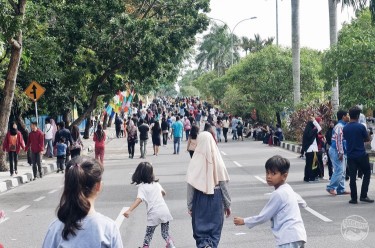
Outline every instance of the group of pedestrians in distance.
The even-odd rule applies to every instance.
[[[358,107],[352,107],[349,111],[341,110],[337,111],[337,121],[329,120],[329,127],[325,136],[321,133],[322,129],[322,118],[313,116],[307,124],[303,134],[302,152],[306,158],[304,181],[309,182],[316,182],[324,177],[324,164],[328,164],[329,174],[329,182],[325,190],[332,195],[351,195],[350,204],[358,204],[357,185],[357,176],[362,179],[362,185],[359,200],[363,202],[374,203],[373,199],[369,198],[367,194],[370,181],[371,171],[369,156],[365,148],[365,144],[371,141],[369,131],[367,130],[366,119],[361,117],[361,109]],[[345,188],[345,180],[350,178],[350,191]]]

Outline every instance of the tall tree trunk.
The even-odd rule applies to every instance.
[[[94,127],[92,127],[91,118],[91,114],[90,113],[90,117],[87,117],[86,122],[84,133],[83,138],[85,139],[89,139],[90,134],[90,130],[91,126],[93,129]]]
[[[293,66],[293,82],[294,102],[294,106],[296,106],[300,103],[301,99],[300,88],[300,38],[299,17],[299,0],[291,0],[292,18],[292,53],[293,63],[292,68]]]
[[[330,45],[331,47],[337,44],[337,0],[328,0],[329,10],[329,18],[330,38]],[[336,78],[335,82],[332,83],[332,104],[334,113],[338,112],[339,104],[339,85],[338,78]]]
[[[108,114],[106,113],[104,114],[103,123],[103,130],[106,130],[108,121]]]
[[[19,66],[22,52],[22,30],[19,30],[14,38],[8,36],[8,41],[11,46],[11,54],[7,72],[5,84],[3,90],[3,98],[0,103],[0,144],[2,144],[6,135],[8,128],[8,123],[11,111],[16,83],[18,71]],[[14,19],[21,18],[23,21],[25,10],[26,4],[26,0],[19,0],[17,4],[11,0],[10,2],[14,10],[13,16],[17,18]],[[8,170],[5,159],[5,154],[0,148],[0,171],[4,171]],[[15,20],[13,25],[18,25]]]
[[[282,128],[281,121],[280,112],[276,112],[277,122],[277,123],[280,127],[281,128]]]

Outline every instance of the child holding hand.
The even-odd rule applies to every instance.
[[[277,248],[303,248],[307,238],[306,233],[299,206],[306,207],[306,202],[295,192],[293,190],[289,184],[285,183],[290,166],[290,161],[280,156],[273,156],[265,164],[267,184],[275,187],[275,191],[271,195],[270,199],[259,215],[247,218],[235,217],[234,222],[235,225],[245,225],[249,228],[252,228],[269,220],[271,220],[271,227],[276,240]]]
[[[175,248],[174,244],[169,234],[169,222],[173,219],[167,206],[163,198],[166,193],[162,187],[155,178],[152,165],[147,162],[141,162],[137,167],[135,172],[132,177],[132,184],[136,184],[138,187],[138,194],[136,199],[130,207],[123,215],[128,219],[131,213],[142,201],[146,203],[147,211],[147,227],[145,236],[143,244],[143,248],[149,248],[154,232],[157,226],[161,223],[161,232],[162,236],[166,242],[166,248]]]

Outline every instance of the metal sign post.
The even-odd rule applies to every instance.
[[[39,126],[38,123],[39,125],[38,120],[38,114],[37,101],[34,101],[35,105],[35,108],[36,120],[38,128]]]

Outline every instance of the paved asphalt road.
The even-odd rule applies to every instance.
[[[258,142],[248,140],[236,142],[231,141],[227,143],[220,143],[219,147],[221,151],[231,178],[230,189],[232,200],[232,216],[225,221],[220,246],[226,248],[275,247],[274,239],[268,222],[250,230],[244,227],[237,227],[233,225],[233,216],[249,216],[258,214],[268,199],[273,188],[264,183],[264,162],[273,155],[278,154],[289,158],[292,165],[288,179],[289,184],[306,200],[310,209],[301,210],[308,237],[307,247],[316,248],[330,247],[334,248],[375,247],[375,204],[364,204],[352,205],[348,204],[349,196],[330,196],[325,190],[326,180],[316,183],[306,183],[302,181],[303,176],[304,160],[297,158],[297,154],[274,147],[269,147]],[[50,222],[55,218],[55,212],[61,193],[63,178],[63,174],[50,174],[43,178],[9,191],[0,195],[0,209],[6,210],[7,218],[0,223],[0,242],[7,248],[19,248],[40,247]],[[127,153],[127,147],[125,139],[115,139],[107,144],[105,161],[104,188],[96,203],[96,210],[118,222],[125,247],[134,248],[141,246],[146,225],[146,212],[144,203],[134,211],[132,216],[128,219],[121,218],[121,212],[136,198],[136,187],[130,184],[131,174],[141,159],[129,159]],[[161,151],[158,157],[152,155],[150,143],[149,145],[147,160],[153,163],[155,173],[167,193],[166,200],[174,219],[171,223],[171,232],[177,248],[191,248],[196,246],[192,236],[191,221],[186,209],[186,193],[185,174],[190,158],[187,152],[182,152],[178,155],[172,155],[173,150],[171,142],[167,147],[161,147]],[[342,232],[342,222],[351,215],[359,215],[367,221],[368,226],[344,228],[343,230],[352,231],[359,237],[361,228],[369,227],[368,236],[362,241],[354,242],[344,239]],[[161,248],[166,246],[160,235],[160,228],[157,228],[151,247]],[[375,198],[375,183],[373,178],[370,187],[369,196]],[[184,140],[182,150],[186,150],[186,144]],[[135,156],[139,158],[139,145]],[[355,223],[347,221],[343,223]]]

